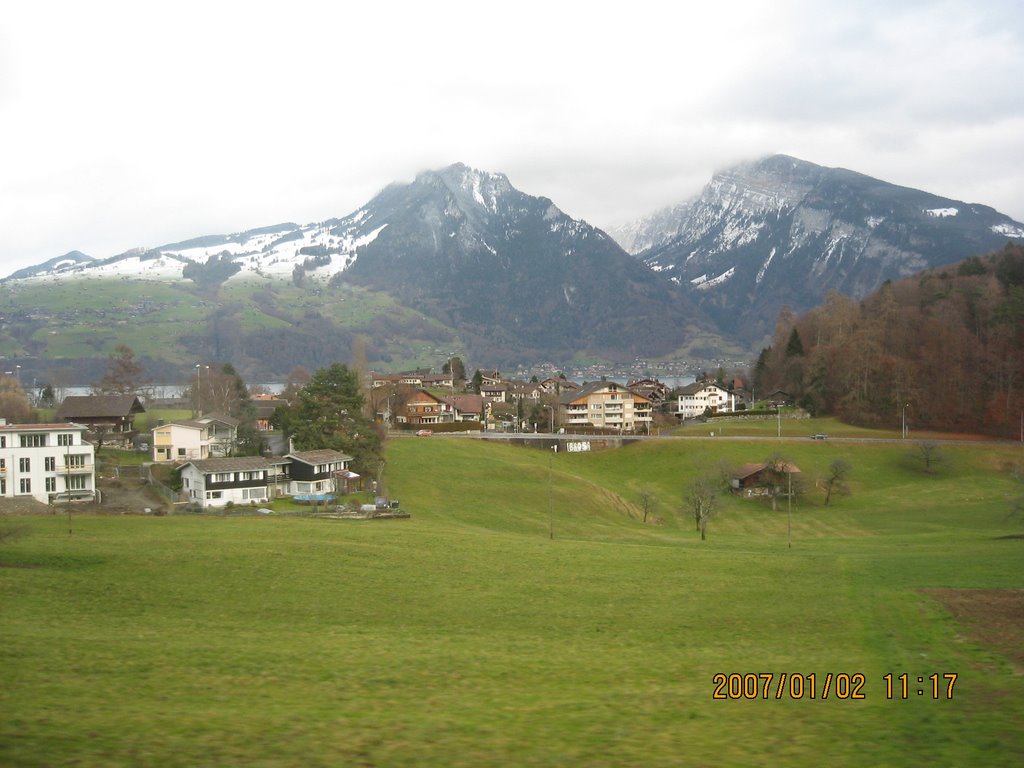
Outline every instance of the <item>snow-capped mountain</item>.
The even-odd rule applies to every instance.
[[[44,274],[54,274],[71,271],[76,268],[85,266],[95,261],[92,257],[76,250],[55,258],[50,259],[44,263],[19,270],[4,279],[11,280],[23,279]]]
[[[755,344],[772,332],[779,309],[786,304],[799,313],[819,304],[829,289],[860,298],[889,279],[904,277],[925,268],[947,264],[998,249],[1009,239],[1024,239],[1024,226],[987,206],[970,204],[891,184],[847,170],[824,167],[779,154],[716,173],[697,198],[683,208],[675,236],[636,254],[653,270],[688,288],[723,331]]]
[[[506,176],[458,165],[419,174],[412,183],[389,185],[358,210],[344,217],[303,225],[285,223],[229,235],[212,235],[91,261],[58,260],[23,272],[20,281],[111,280],[167,281],[202,292],[208,298],[221,287],[237,281],[287,282],[313,288],[329,302],[333,292],[356,285],[387,293],[404,306],[436,319],[493,361],[567,359],[582,352],[617,359],[660,355],[685,346],[685,334],[697,329],[711,330],[681,290],[620,248],[608,235],[583,221],[569,217],[547,198],[528,195],[513,187]]]
[[[635,221],[608,228],[604,230],[627,252],[636,254],[656,248],[666,244],[679,235],[693,201],[685,201],[678,204],[666,207]]]
[[[76,252],[12,274],[6,279],[51,278],[74,279],[125,277],[164,280],[181,280],[208,274],[207,267],[215,268],[223,279],[239,276],[252,275],[273,278],[291,279],[297,269],[325,281],[354,263],[358,248],[372,241],[381,227],[368,226],[365,211],[358,211],[345,218],[303,225],[287,223],[226,235],[211,235],[150,249],[137,248],[106,259],[70,258]]]
[[[680,348],[684,342],[684,328],[702,324],[692,304],[674,286],[625,253],[608,235],[583,221],[568,217],[548,198],[531,196],[515,189],[504,175],[482,172],[460,164],[420,174],[412,184],[390,186],[364,208],[369,224],[383,227],[374,238],[359,249],[355,263],[332,282],[344,281],[386,291],[472,335],[486,336],[489,344],[511,345],[549,354],[584,350],[612,352],[614,357],[657,354]]]

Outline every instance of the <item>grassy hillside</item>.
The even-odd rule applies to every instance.
[[[461,347],[461,341],[442,325],[395,303],[388,295],[347,286],[330,288],[316,283],[306,286],[251,277],[229,281],[211,290],[199,290],[191,281],[171,282],[124,279],[43,280],[6,284],[0,290],[0,355],[23,360],[23,374],[49,379],[49,372],[89,358],[103,362],[119,343],[129,345],[141,358],[158,352],[161,366],[188,368],[198,359],[230,361],[241,371],[261,376],[284,375],[298,364],[311,369],[350,356],[352,335],[362,334],[370,338],[370,362],[409,367],[438,358],[438,351]]]
[[[811,481],[839,456],[854,465],[853,493],[826,508],[813,488],[792,511],[792,548],[787,548],[787,510],[725,497],[703,544],[677,511],[683,486],[697,473],[764,458],[774,442],[677,439],[588,454],[557,454],[467,439],[393,440],[386,473],[389,490],[413,514],[410,520],[364,523],[269,517],[72,518],[58,517],[0,519],[0,528],[23,527],[22,535],[0,544],[0,763],[15,765],[748,765],[1010,765],[1024,759],[1024,683],[1018,633],[1013,648],[977,638],[975,625],[953,619],[934,590],[1000,589],[1017,596],[1024,585],[1024,537],[1024,524],[1008,515],[1008,499],[1021,491],[1006,468],[1024,458],[1017,447],[952,448],[942,473],[925,477],[901,446],[802,441],[782,446]],[[716,673],[817,674],[818,697],[713,700]],[[828,673],[864,674],[863,700],[820,698],[821,680]],[[917,676],[957,673],[952,701],[917,695]],[[910,674],[910,698],[887,700],[883,674]],[[639,488],[654,489],[660,525],[640,523]]]

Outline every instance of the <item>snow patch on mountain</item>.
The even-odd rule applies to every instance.
[[[736,272],[736,268],[732,267],[716,277],[709,279],[706,273],[697,278],[690,281],[694,287],[700,290],[706,290],[725,283],[729,278],[733,277]]]
[[[1003,235],[1016,238],[1024,238],[1024,228],[1013,224],[1002,223],[991,226],[991,231],[999,235]]]
[[[761,267],[757,274],[755,282],[760,285],[776,253],[777,249],[773,247]]]
[[[924,211],[929,217],[943,218],[956,216],[960,211],[954,207],[945,207],[943,208],[925,209]]]

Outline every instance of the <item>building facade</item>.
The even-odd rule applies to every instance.
[[[719,413],[732,412],[736,410],[737,402],[742,402],[734,393],[716,384],[703,382],[695,382],[684,387],[678,391],[676,399],[673,405],[672,413],[679,418],[692,418],[701,416],[707,413]]]
[[[0,498],[30,497],[44,504],[66,501],[95,499],[96,488],[94,446],[83,439],[88,428],[84,425],[70,423],[56,424],[10,425],[0,418]]]
[[[615,382],[602,381],[586,385],[578,390],[564,393],[559,398],[560,423],[569,431],[574,427],[589,427],[626,432],[644,432],[649,430],[653,417],[653,406],[649,399]]]
[[[237,441],[237,429],[240,422],[236,419],[211,414],[197,419],[168,423],[152,429],[152,450],[153,460],[158,462],[200,460],[229,456]]]

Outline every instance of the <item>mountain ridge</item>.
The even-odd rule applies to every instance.
[[[677,233],[636,254],[647,266],[697,293],[697,302],[725,332],[755,347],[770,335],[777,313],[786,304],[799,313],[819,304],[829,289],[858,299],[888,280],[904,277],[920,270],[995,250],[1012,238],[1024,238],[1024,226],[988,206],[972,204],[889,183],[843,168],[827,168],[781,154],[720,170],[686,207],[683,220],[673,225]]]
[[[236,346],[249,365],[257,366],[269,338],[282,365],[316,357],[318,341],[335,357],[355,334],[370,338],[377,361],[410,354],[401,337],[461,349],[497,365],[590,358],[614,361],[688,355],[696,348],[706,360],[725,348],[755,350],[770,334],[782,305],[799,313],[819,304],[829,289],[857,297],[890,279],[995,250],[1011,238],[1024,238],[1024,226],[985,205],[965,203],[783,155],[773,155],[716,172],[696,198],[659,210],[657,223],[636,224],[628,234],[639,254],[629,255],[608,232],[565,214],[551,199],[518,191],[504,174],[479,170],[462,163],[418,173],[412,182],[388,184],[360,208],[344,216],[301,225],[290,221],[230,234],[205,235],[154,248],[137,248],[100,260],[75,251],[13,274],[0,282],[6,288],[90,279],[167,284],[190,298],[194,318],[174,356],[231,357]],[[115,329],[61,345],[49,341],[68,320],[63,306],[60,323],[29,311],[30,320],[15,320],[6,342],[0,333],[0,355],[39,354],[72,347],[93,356]],[[396,306],[385,319],[340,311],[337,304],[355,296],[358,289],[362,307]],[[63,301],[71,301],[99,291],[70,291]],[[96,318],[112,314],[97,307]]]

